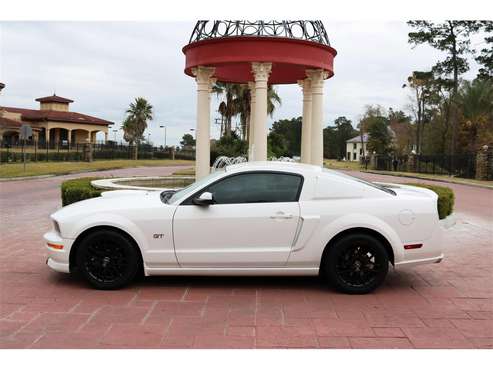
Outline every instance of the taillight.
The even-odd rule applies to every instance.
[[[411,249],[418,249],[422,247],[424,245],[422,244],[407,244],[409,245],[404,245],[404,249],[408,250]]]

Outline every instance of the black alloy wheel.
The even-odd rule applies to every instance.
[[[134,278],[139,268],[140,255],[133,244],[128,238],[116,231],[112,230],[99,230],[86,236],[81,242],[77,250],[77,267],[87,281],[94,287],[98,289],[117,289],[131,282]]]
[[[370,235],[364,234],[348,235],[338,240],[334,245],[330,246],[326,257],[324,260],[325,266],[323,266],[330,281],[339,291],[351,294],[363,294],[371,292],[379,286],[384,280],[388,271],[389,258],[385,248],[379,240]]]

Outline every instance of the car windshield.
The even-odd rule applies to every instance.
[[[379,184],[371,182],[366,181],[356,177],[348,175],[347,174],[336,171],[330,170],[324,168],[323,171],[328,172],[329,172],[338,176],[349,178],[360,183],[367,185],[385,192],[393,195],[397,195],[394,191],[389,188]]]
[[[161,197],[164,202],[168,204],[171,204],[184,197],[193,193],[204,185],[220,177],[225,173],[225,169],[216,169],[214,172],[203,178],[176,192],[170,197]]]

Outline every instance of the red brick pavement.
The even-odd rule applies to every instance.
[[[493,242],[493,194],[491,190],[452,184],[457,196],[457,224],[446,236],[446,259],[440,264],[391,271],[385,285],[372,294],[361,296],[342,295],[327,288],[316,278],[248,278],[160,277],[146,278],[123,290],[107,292],[92,290],[80,279],[51,271],[44,263],[46,256],[41,236],[49,226],[48,215],[60,206],[59,183],[71,176],[0,183],[1,220],[0,229],[0,348],[288,348],[292,347],[315,348],[493,348],[493,288],[492,282]],[[142,175],[163,175],[171,173],[176,168],[140,168],[104,172],[115,176]],[[408,182],[413,180],[366,174],[356,174],[361,177],[383,181]]]

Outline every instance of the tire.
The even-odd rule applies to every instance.
[[[130,240],[119,232],[112,230],[98,230],[86,236],[81,242],[77,250],[76,261],[78,270],[88,283],[97,289],[106,290],[118,289],[132,282],[138,272],[141,265],[140,253]]]
[[[350,294],[365,294],[371,292],[379,286],[384,281],[388,271],[389,259],[388,253],[382,243],[377,239],[370,235],[358,233],[345,236],[335,242],[335,244],[329,246],[322,266],[329,281],[338,291]]]

